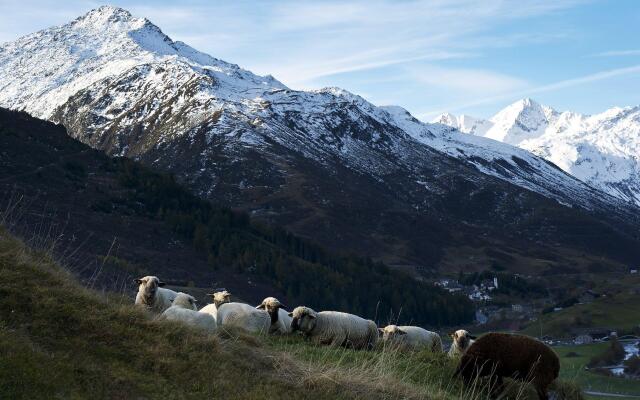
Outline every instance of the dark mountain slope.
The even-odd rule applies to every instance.
[[[126,156],[172,174],[200,197],[249,212],[262,220],[283,225],[301,236],[315,239],[334,250],[351,251],[394,264],[409,264],[415,267],[440,268],[440,273],[461,267],[484,268],[498,259],[487,254],[499,249],[516,261],[508,265],[511,270],[532,273],[574,264],[579,270],[594,264],[634,263],[640,258],[638,209],[592,188],[529,152],[487,139],[467,135],[441,125],[421,123],[400,107],[377,107],[362,98],[338,88],[303,91],[291,90],[270,76],[260,76],[171,40],[155,25],[120,8],[105,5],[65,25],[36,32],[0,47],[0,87],[0,104],[64,124],[72,136],[111,155]]]
[[[213,286],[225,286],[248,301],[256,302],[267,295],[278,295],[291,305],[306,304],[322,309],[341,309],[372,317],[386,318],[392,310],[400,310],[415,322],[425,324],[452,324],[468,320],[473,312],[467,299],[446,294],[440,290],[365,258],[332,255],[317,245],[280,229],[255,223],[245,214],[214,206],[183,189],[171,176],[156,173],[127,158],[111,158],[68,137],[63,127],[32,118],[26,114],[0,109],[0,186],[5,194],[4,204],[19,204],[8,213],[10,225],[23,236],[49,234],[50,238],[58,242],[59,253],[88,284],[119,289],[135,275],[150,273],[157,274],[175,285],[185,285],[190,281],[208,291]]]

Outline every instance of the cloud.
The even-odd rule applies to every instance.
[[[461,91],[467,94],[480,93],[488,94],[493,93],[502,93],[528,87],[529,83],[522,79],[508,75],[486,70],[474,69],[452,68],[446,68],[429,65],[423,65],[411,69],[411,76],[415,81],[426,85],[429,87],[438,87],[453,90]]]
[[[592,57],[609,57],[630,56],[636,56],[640,55],[640,49],[636,50],[621,50],[607,51],[599,53],[593,54]]]
[[[607,70],[574,78],[563,80],[549,84],[532,87],[524,90],[498,94],[494,96],[485,97],[461,104],[452,105],[436,110],[421,112],[416,115],[418,118],[425,119],[447,112],[457,111],[472,107],[486,104],[490,104],[507,99],[512,100],[531,96],[537,94],[573,87],[624,75],[640,74],[640,64],[626,67]]]
[[[465,58],[474,56],[470,53],[462,53],[446,52],[442,51],[408,57],[395,57],[383,58],[377,57],[373,58],[365,56],[361,57],[350,57],[345,60],[335,60],[328,63],[313,65],[306,68],[303,66],[295,65],[285,69],[281,69],[278,74],[279,77],[290,84],[303,86],[319,78],[345,73],[362,71],[428,60],[432,61],[459,58]]]
[[[501,40],[486,33],[497,25],[509,21],[562,11],[585,1],[521,0],[515,8],[511,3],[500,0],[490,0],[479,2],[472,0],[411,0],[402,2],[386,0],[311,3],[307,2],[288,2],[270,3],[273,10],[265,10],[265,15],[260,16],[254,26],[268,26],[269,44],[277,41],[277,59],[265,58],[249,66],[261,73],[270,73],[291,87],[317,87],[318,79],[348,72],[367,71],[422,61],[433,61],[460,58],[478,57],[487,48],[518,46],[524,43],[542,43],[558,39],[559,34],[546,34],[536,33],[514,34]],[[263,38],[255,38],[253,43],[259,46]]]

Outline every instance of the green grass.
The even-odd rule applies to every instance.
[[[571,337],[573,328],[586,328],[590,327],[605,328],[621,331],[628,331],[640,324],[640,295],[626,291],[611,297],[599,298],[588,304],[577,304],[557,312],[541,315],[538,320],[525,327],[523,333],[535,336],[550,335],[554,337]]]
[[[640,382],[636,380],[632,380],[615,377],[610,377],[586,370],[585,367],[593,356],[597,355],[605,351],[609,343],[597,343],[588,345],[572,346],[564,346],[554,347],[554,349],[560,357],[561,365],[560,377],[568,381],[573,381],[580,385],[584,390],[607,393],[626,394],[640,396]],[[567,354],[572,352],[579,355],[576,357],[567,357]],[[600,397],[590,396],[594,399]]]
[[[123,398],[204,399],[282,399],[301,398],[324,399],[458,399],[479,400],[487,397],[481,388],[466,390],[452,375],[456,365],[441,354],[419,353],[411,354],[385,349],[358,351],[315,346],[299,337],[257,337],[237,332],[223,332],[207,335],[176,324],[156,321],[150,314],[132,307],[130,299],[113,294],[102,294],[83,288],[67,272],[50,261],[47,255],[32,251],[0,228],[0,399],[9,399],[118,399]],[[504,399],[530,399],[532,392],[527,386],[512,384]],[[566,394],[560,398],[582,399],[576,386],[569,382],[559,382],[555,388]]]

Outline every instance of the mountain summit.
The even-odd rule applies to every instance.
[[[146,18],[135,18],[126,10],[111,6],[102,6],[67,24],[28,35],[0,47],[0,73],[3,77],[0,83],[3,93],[0,101],[3,106],[23,110],[41,118],[50,118],[55,108],[66,101],[70,96],[102,79],[117,76],[137,66],[170,63],[221,78],[220,82],[236,84],[232,91],[249,91],[256,86],[261,91],[266,88],[285,89],[284,85],[270,77],[259,77],[234,65],[214,58],[198,51],[181,42],[172,40]]]
[[[450,114],[445,114],[434,121],[454,127],[464,132],[493,139],[520,147],[553,162],[565,171],[585,182],[623,200],[640,205],[640,106],[623,108],[614,108],[592,116],[569,112],[559,112],[528,99],[523,99],[509,106],[499,112],[489,120],[474,119],[482,129],[474,129],[462,123],[466,116],[456,117]]]
[[[562,261],[556,243],[564,244],[576,252],[605,253],[626,261],[638,246],[619,247],[634,241],[632,224],[637,220],[637,210],[563,172],[554,165],[520,148],[463,133],[443,124],[424,124],[400,107],[377,107],[359,96],[335,87],[305,92],[290,89],[270,76],[262,77],[172,40],[148,20],[136,18],[120,8],[101,7],[63,26],[43,30],[0,46],[0,106],[20,110],[63,124],[74,138],[110,154],[134,158],[161,170],[171,171],[198,196],[250,212],[255,217],[279,224],[299,234],[316,239],[329,247],[371,255],[392,263],[410,263],[414,265],[456,265],[461,245],[474,254],[493,244],[511,242],[518,257],[532,257],[531,246]],[[577,220],[589,232],[598,232],[598,240],[584,240],[584,233],[569,229]],[[529,113],[521,112],[517,120],[524,120]]]

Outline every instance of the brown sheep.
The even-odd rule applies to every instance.
[[[549,385],[558,377],[560,366],[558,357],[549,346],[531,337],[520,335],[501,333],[489,333],[482,336],[471,345],[464,354],[461,359],[454,376],[461,376],[467,385],[476,377],[490,376],[492,384],[492,394],[497,394],[502,386],[502,378],[507,377],[522,381],[531,382],[534,386],[540,400],[548,400],[547,390]]]

